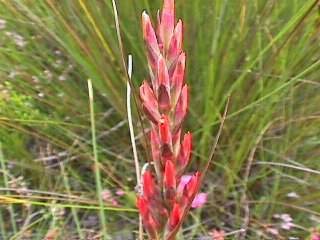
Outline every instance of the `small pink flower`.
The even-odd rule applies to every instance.
[[[320,234],[314,234],[311,236],[311,240],[320,240]]]
[[[294,224],[291,222],[285,222],[281,224],[281,228],[285,230],[290,230],[293,226],[294,228]]]
[[[311,233],[310,240],[320,240],[320,230],[319,230],[315,228],[314,227],[311,231]]]
[[[266,228],[267,232],[275,236],[278,236],[279,234],[279,230],[275,228],[267,228],[267,230]]]
[[[222,230],[218,230],[214,229],[210,234],[212,236],[212,240],[224,240],[225,232]]]
[[[125,191],[124,191],[121,189],[117,189],[116,191],[116,195],[121,196],[125,195]]]
[[[110,190],[107,189],[101,192],[103,201],[105,201],[105,202],[114,206],[118,206],[119,205],[117,201],[113,196]]]
[[[200,208],[204,206],[205,205],[207,201],[208,195],[207,193],[200,193],[196,195],[192,203],[191,207],[194,208]]]
[[[177,188],[177,193],[179,194],[183,194],[183,191],[187,183],[191,180],[192,176],[193,175],[183,175],[180,180],[179,184]]]
[[[110,190],[106,189],[107,190],[103,190],[101,194],[102,194],[102,199],[107,202],[109,202],[112,198],[112,194]]]

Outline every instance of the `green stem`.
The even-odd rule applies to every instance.
[[[102,227],[103,240],[104,239],[109,239],[107,238],[106,217],[105,219],[104,205],[102,197],[102,192],[101,177],[99,164],[98,157],[97,147],[95,126],[94,105],[93,92],[92,83],[90,79],[88,81],[89,98],[90,108],[91,134],[92,134],[92,141],[94,158],[95,168],[95,177],[96,187],[98,198],[100,209],[100,219]]]

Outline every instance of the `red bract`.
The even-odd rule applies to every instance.
[[[174,164],[170,161],[168,161],[170,160],[166,161],[165,169],[164,180],[164,187],[167,189],[175,189],[176,187],[176,172]]]
[[[175,17],[174,0],[164,0],[163,10],[158,16],[157,32],[153,27],[149,17],[144,11],[142,15],[143,34],[146,46],[151,86],[145,80],[140,88],[140,97],[144,111],[151,125],[150,139],[152,163],[142,175],[142,190],[137,199],[137,205],[142,218],[145,229],[151,239],[160,239],[173,240],[191,206],[196,207],[203,205],[206,199],[205,195],[200,195],[194,200],[199,190],[201,178],[199,171],[187,178],[185,172],[190,161],[192,148],[192,133],[183,134],[182,124],[188,112],[189,100],[189,89],[184,79],[185,75],[186,55],[182,48],[183,42],[183,24],[181,20],[176,23]]]
[[[182,212],[180,208],[179,204],[175,203],[172,210],[169,221],[169,230],[172,230],[173,229],[180,223],[182,215]]]
[[[152,175],[150,171],[146,171],[143,176],[143,195],[147,197],[148,198],[152,198],[155,192],[155,184]]]

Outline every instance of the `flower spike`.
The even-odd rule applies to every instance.
[[[200,207],[206,202],[207,196],[204,192],[199,194],[201,175],[198,171],[193,175],[184,175],[191,158],[192,146],[192,135],[188,131],[185,135],[182,126],[188,111],[189,101],[189,89],[185,82],[186,55],[183,49],[183,23],[180,19],[176,24],[175,15],[175,0],[163,0],[163,10],[158,12],[158,26],[153,28],[150,18],[144,11],[142,15],[142,27],[150,73],[151,86],[145,80],[140,88],[140,97],[143,109],[151,128],[150,132],[151,164],[142,176],[142,190],[137,199],[137,206],[141,215],[144,228],[151,239],[173,240],[190,208]]]

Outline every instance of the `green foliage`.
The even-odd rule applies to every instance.
[[[195,132],[193,164],[202,164],[207,161],[227,98],[230,96],[230,107],[214,162],[206,178],[204,190],[209,192],[210,200],[204,210],[195,213],[188,223],[192,230],[185,228],[185,240],[205,235],[213,228],[221,228],[229,232],[245,227],[248,231],[244,239],[266,239],[271,236],[269,228],[278,226],[272,215],[279,213],[290,213],[297,226],[290,231],[280,230],[280,234],[285,238],[292,236],[305,237],[309,235],[309,229],[317,224],[313,219],[320,216],[319,194],[320,166],[319,78],[320,62],[319,29],[320,19],[316,0],[271,1],[267,0],[199,0],[190,1],[176,0],[177,15],[184,20],[185,46],[187,53],[187,79],[191,89],[190,112],[186,128]],[[106,212],[106,225],[112,236],[122,235],[120,228],[130,231],[136,230],[138,225],[137,215],[125,210],[134,208],[135,173],[126,119],[125,102],[125,73],[118,44],[111,1],[62,0],[13,0],[0,2],[0,17],[6,24],[0,23],[0,132],[5,160],[13,164],[14,168],[6,168],[12,181],[23,175],[29,189],[43,191],[21,196],[23,200],[50,204],[30,207],[18,203],[9,210],[0,210],[0,231],[10,236],[27,234],[27,229],[40,240],[51,230],[61,226],[60,239],[67,233],[79,236],[89,234],[85,229],[94,229],[99,224],[87,224],[99,214],[89,206],[99,207],[95,184],[94,160],[92,150],[87,79],[91,79],[94,86],[97,151],[101,165],[102,188],[110,190],[114,194],[119,187],[128,193],[123,197],[116,197],[123,210]],[[156,21],[156,10],[162,5],[160,0],[134,0],[130,1],[117,1],[120,26],[125,54],[132,54],[134,63],[133,81],[136,89],[147,75],[147,69],[140,24],[142,11],[146,9]],[[12,234],[13,226],[2,221],[14,211],[17,217],[26,219],[41,210],[40,218],[31,219],[25,227],[17,220],[17,232]],[[146,162],[138,117],[135,116],[140,161]],[[56,222],[52,208],[60,203],[67,205],[63,217]],[[0,196],[17,197],[17,192],[5,192],[0,189]],[[298,193],[298,198],[287,197],[290,192]],[[71,195],[79,197],[72,200]]]

